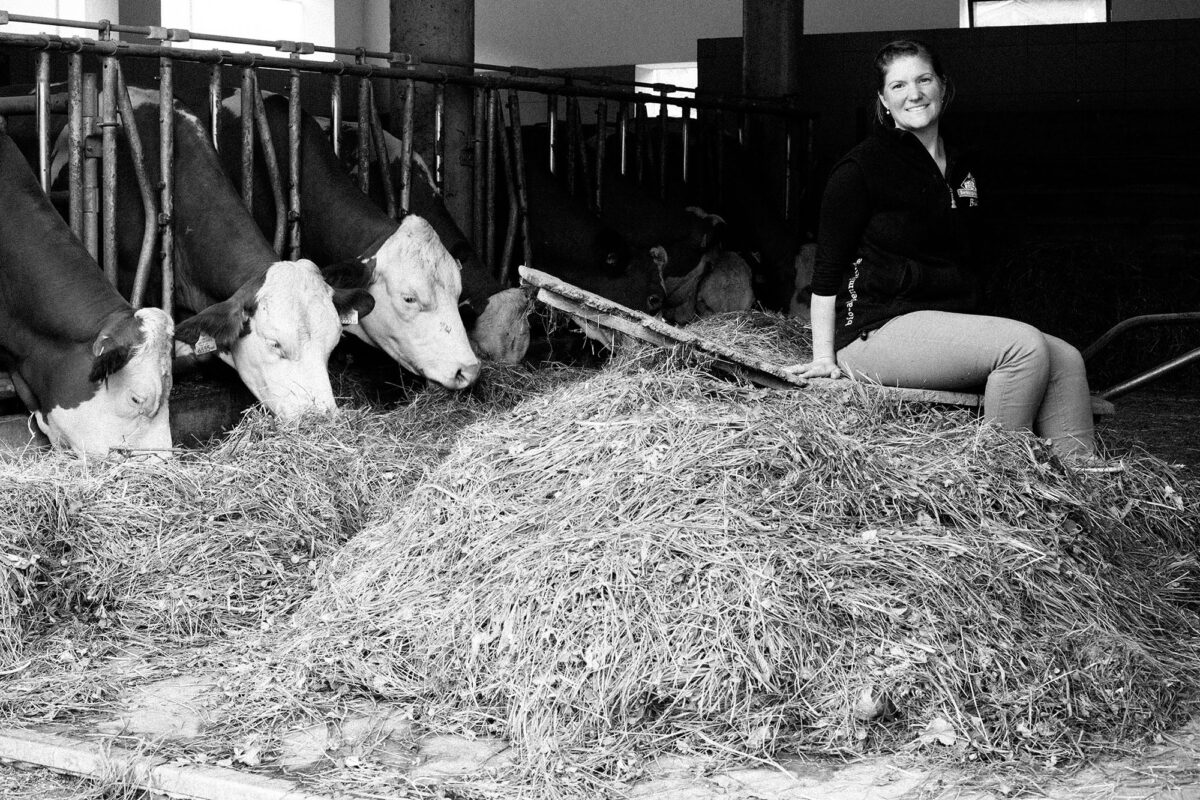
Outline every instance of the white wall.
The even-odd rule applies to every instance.
[[[550,68],[695,61],[697,38],[737,37],[742,35],[742,0],[476,0],[476,60],[485,63]]]
[[[960,0],[835,0],[805,0],[805,34],[842,33],[910,29],[959,28]]]

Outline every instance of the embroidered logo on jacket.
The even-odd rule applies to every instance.
[[[978,193],[975,179],[969,171],[957,191],[958,197],[968,199],[970,208],[978,205]]]

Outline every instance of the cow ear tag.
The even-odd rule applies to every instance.
[[[214,338],[207,334],[202,333],[198,337],[192,349],[196,355],[203,355],[215,352],[218,348]]]
[[[351,308],[341,314],[340,321],[342,325],[353,325],[358,324],[359,318],[359,313],[357,309]]]

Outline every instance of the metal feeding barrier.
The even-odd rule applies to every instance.
[[[686,183],[697,173],[698,153],[704,152],[717,162],[704,173],[719,178],[725,153],[724,142],[697,147],[696,140],[724,136],[727,115],[737,115],[736,141],[745,146],[747,120],[755,114],[780,126],[785,147],[783,214],[790,214],[796,176],[793,141],[798,132],[811,143],[811,119],[788,103],[760,98],[715,96],[664,84],[648,84],[564,71],[421,59],[411,54],[325,46],[305,42],[253,39],[154,26],[135,26],[13,14],[0,10],[0,24],[20,22],[95,31],[96,37],[0,33],[0,47],[36,50],[35,90],[32,97],[0,97],[0,115],[32,114],[36,117],[37,171],[43,190],[50,192],[52,115],[66,113],[69,222],[114,284],[117,276],[116,217],[116,157],[119,130],[126,134],[147,223],[130,300],[135,307],[143,305],[156,246],[162,263],[161,307],[172,311],[173,190],[171,174],[176,63],[208,65],[208,101],[214,147],[219,146],[222,102],[228,70],[240,70],[242,198],[249,209],[253,201],[255,145],[260,144],[276,212],[275,250],[296,259],[300,249],[300,101],[302,77],[327,77],[332,149],[342,156],[344,128],[358,130],[354,161],[361,190],[371,191],[371,163],[377,164],[387,211],[395,218],[409,209],[416,83],[434,86],[432,176],[439,192],[445,184],[447,86],[464,87],[473,93],[471,215],[467,228],[483,261],[506,285],[516,283],[514,258],[518,237],[523,243],[523,264],[532,264],[525,186],[521,94],[545,97],[549,148],[546,156],[552,172],[564,172],[568,186],[598,212],[604,201],[605,141],[611,129],[619,139],[619,170],[665,191],[672,167]],[[161,96],[159,185],[151,186],[135,124],[122,64],[131,58],[157,62],[157,84]],[[277,160],[258,85],[262,70],[285,74],[290,105],[287,186]],[[403,100],[390,112],[391,128],[399,133],[398,180],[393,181],[383,123],[375,95],[376,83],[399,81]],[[282,55],[172,47],[190,40],[273,48]],[[61,54],[67,61],[66,94],[52,93],[51,56]],[[590,152],[580,111],[581,101],[596,103],[595,148]],[[346,122],[342,81],[356,81],[356,122]],[[505,191],[509,210],[502,230],[496,219],[498,192]],[[661,104],[657,130],[652,131],[646,103]],[[119,41],[113,34],[132,34],[150,39],[154,45]],[[324,61],[300,57],[322,52],[352,59]],[[669,118],[667,105],[683,109],[681,118]],[[438,67],[473,71],[459,75]]]

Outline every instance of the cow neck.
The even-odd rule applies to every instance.
[[[174,229],[177,250],[186,251],[181,263],[190,267],[176,277],[177,281],[189,285],[179,290],[194,292],[215,301],[227,300],[243,285],[264,275],[267,269],[280,258],[257,226],[222,167],[202,125],[192,115],[175,114],[174,208]],[[139,108],[136,116],[149,163],[157,177],[158,152],[157,107]]]
[[[6,349],[16,356],[49,340],[55,345],[90,343],[109,320],[133,313],[130,307],[106,279],[95,262],[45,196],[20,152],[7,136],[0,138],[0,253],[0,317]]]
[[[301,220],[302,244],[305,255],[321,265],[364,256],[375,242],[387,240],[400,226],[363,193],[335,156],[328,138],[314,119],[308,113],[301,113]],[[264,100],[273,141],[282,171],[287,172],[288,114],[288,98],[276,94]]]

